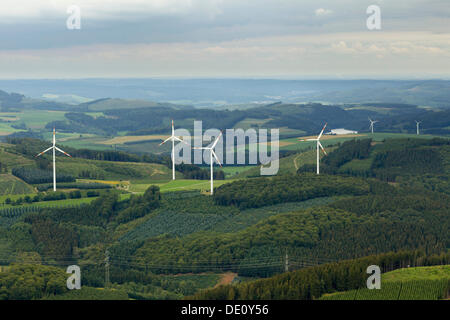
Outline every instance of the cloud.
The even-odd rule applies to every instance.
[[[327,16],[332,14],[333,12],[332,10],[321,8],[319,8],[315,10],[315,15],[318,16]]]
[[[0,67],[2,77],[39,77],[182,76],[269,76],[337,73],[347,75],[378,73],[422,72],[426,65],[431,72],[449,72],[450,39],[447,24],[450,7],[447,0],[408,0],[408,7],[401,1],[380,1],[342,0],[338,11],[335,0],[322,0],[319,6],[315,0],[127,0],[0,0]],[[366,7],[374,2],[381,6],[383,29],[379,32],[368,32],[366,25]],[[82,30],[72,31],[66,30],[67,7],[73,4],[81,6]]]
[[[350,77],[376,76],[383,77],[428,74],[441,75],[450,69],[450,34],[437,34],[412,32],[374,33],[369,38],[367,32],[349,33],[326,34],[319,37],[315,35],[292,35],[280,37],[260,37],[214,43],[208,42],[147,43],[125,45],[119,44],[100,44],[67,48],[32,50],[0,50],[0,67],[3,78],[56,78],[117,77],[158,77],[162,76],[183,77],[211,77],[218,76],[243,77],[254,76],[269,77],[288,76],[293,77],[326,76],[332,74],[340,74]]]
[[[113,1],[101,0],[49,0],[45,1],[29,0],[2,0],[0,4],[0,18],[21,23],[20,19],[44,19],[62,17],[67,16],[66,10],[69,6],[74,5],[79,6],[82,10],[82,14],[84,18],[101,20],[108,19],[119,20],[139,19],[143,17],[160,16],[172,16],[205,15],[209,17],[213,17],[221,13],[222,0],[117,0]]]

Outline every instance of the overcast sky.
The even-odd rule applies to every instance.
[[[450,78],[450,0],[203,0],[0,0],[0,78],[77,78],[100,77],[239,77],[294,78]],[[373,3],[381,8],[381,30],[371,31],[366,28],[366,8]],[[66,26],[69,5],[78,5],[81,10],[81,30],[68,30]]]

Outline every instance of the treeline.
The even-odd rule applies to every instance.
[[[128,207],[123,210],[119,212],[115,220],[118,223],[125,223],[134,220],[143,216],[147,214],[160,206],[161,196],[160,192],[159,187],[155,186],[150,186],[145,192],[142,196],[132,195],[129,201]]]
[[[75,182],[73,183],[62,183],[58,184],[59,189],[60,188],[67,189],[79,189],[83,190],[94,189],[109,189],[113,187],[110,184],[90,182]],[[42,184],[37,186],[38,191],[47,191],[47,190],[52,188],[54,184]]]
[[[100,192],[96,190],[91,190],[82,193],[80,190],[75,190],[68,192],[60,192],[42,193],[40,192],[34,196],[25,195],[27,196],[17,198],[13,200],[9,197],[5,199],[4,204],[8,205],[19,206],[25,204],[29,204],[37,202],[46,201],[55,201],[69,199],[79,199],[83,197],[83,196],[88,197],[96,197],[100,195]]]
[[[12,174],[30,184],[36,184],[49,183],[53,181],[53,172],[36,168],[28,167],[19,167],[12,169]],[[56,178],[57,182],[74,182],[77,180],[73,176],[60,174]]]
[[[341,166],[350,161],[354,159],[359,159],[359,160],[368,158],[370,154],[372,139],[363,139],[361,140],[352,140],[344,142],[336,151],[331,152],[328,156],[324,157],[321,166],[321,171],[325,173],[335,173]]]
[[[214,199],[216,204],[225,206],[234,205],[242,209],[249,208],[254,208],[288,202],[302,201],[314,198],[325,197],[348,194],[349,195],[361,195],[367,193],[369,189],[369,184],[361,179],[348,177],[316,175],[308,174],[278,176],[267,178],[259,178],[242,180],[220,186],[214,193]]]
[[[155,209],[159,207],[161,199],[159,188],[156,186],[150,186],[142,196],[134,195],[129,200],[119,201],[118,193],[114,191],[107,191],[88,205],[78,207],[58,208],[44,208],[38,213],[29,213],[23,217],[24,224],[29,227],[35,250],[40,254],[44,256],[51,256],[57,262],[63,262],[70,258],[75,260],[74,252],[75,248],[80,248],[106,241],[105,228],[110,224],[115,225],[127,222],[141,217],[151,212]]]
[[[362,288],[366,285],[367,275],[366,271],[369,265],[376,265],[380,267],[383,273],[408,266],[426,266],[446,264],[450,263],[450,253],[446,252],[439,255],[427,256],[417,250],[407,252],[389,253],[333,263],[303,269],[278,275],[268,279],[257,280],[236,285],[219,286],[218,288],[203,291],[189,298],[204,300],[311,300],[320,298],[323,294]]]
[[[64,150],[74,157],[92,160],[114,161],[121,162],[144,162],[149,163],[170,164],[170,157],[160,155],[150,154],[139,155],[127,153],[122,151],[113,151],[82,149],[77,149],[69,147],[64,147]],[[48,143],[39,139],[29,138],[23,138],[14,137],[10,138],[7,138],[7,143],[15,145],[15,151],[21,154],[34,157],[38,153],[45,147],[48,147]]]
[[[370,183],[369,190],[366,195],[341,199],[326,206],[277,214],[245,229],[231,234],[220,234],[213,232],[196,232],[180,238],[168,236],[150,238],[142,244],[131,242],[127,246],[139,246],[127,253],[150,265],[155,265],[154,272],[201,272],[207,264],[216,269],[233,271],[246,276],[262,276],[281,271],[283,262],[278,261],[275,268],[262,263],[260,265],[251,262],[274,256],[273,248],[287,248],[293,262],[295,256],[307,261],[324,258],[331,259],[349,259],[374,254],[392,251],[421,249],[428,254],[439,252],[449,247],[448,231],[450,227],[450,200],[447,194],[428,192],[415,192],[409,189],[403,190],[385,183],[375,181]],[[240,264],[232,263],[239,260]],[[158,269],[159,265],[166,267]]]
[[[51,128],[54,124],[68,132],[96,133],[113,135],[121,131],[126,131],[130,134],[139,134],[139,135],[168,132],[170,129],[170,122],[167,122],[167,118],[182,121],[186,121],[186,119],[202,119],[204,128],[231,128],[238,122],[244,119],[248,116],[248,112],[243,110],[232,110],[190,109],[177,109],[170,106],[162,107],[159,106],[150,108],[136,108],[108,110],[104,111],[105,116],[94,117],[78,112],[69,112],[64,115],[68,121],[60,121],[48,124]],[[189,121],[191,129],[193,123]]]
[[[13,265],[5,272],[0,272],[0,300],[29,300],[40,299],[47,296],[50,296],[64,293],[68,291],[66,286],[67,274],[61,269],[55,267],[39,265]]]
[[[176,166],[176,170],[182,173],[185,179],[189,179],[204,180],[210,179],[210,169],[204,169],[197,166],[196,165],[186,164],[181,164]],[[214,170],[213,173],[213,178],[216,180],[223,180],[225,179],[225,175],[223,171],[221,170]]]
[[[439,152],[430,148],[424,149],[414,149],[392,150],[377,154],[372,164],[371,169],[374,176],[382,180],[389,181],[395,181],[396,177],[411,174],[418,175],[426,173],[437,174],[444,172],[444,166]]]
[[[383,181],[394,182],[400,177],[411,175],[417,176],[425,174],[443,174],[445,170],[441,148],[447,148],[450,144],[450,140],[437,138],[431,139],[411,139],[393,139],[385,140],[383,143],[372,146],[371,139],[355,140],[345,142],[339,147],[321,160],[321,172],[329,174],[344,174],[368,178],[372,177]],[[313,172],[317,169],[315,164],[307,164],[298,169],[298,173],[307,172]],[[363,160],[367,159],[369,162],[361,166],[361,163],[351,163],[347,166],[343,166],[354,160]]]

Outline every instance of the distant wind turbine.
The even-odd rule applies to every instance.
[[[416,123],[416,125],[417,135],[421,134],[420,133],[419,126],[421,123],[421,121],[415,121]]]
[[[172,141],[172,152],[171,156],[172,162],[172,179],[175,180],[175,149],[174,151],[175,145],[175,141],[177,141],[188,144],[176,136],[175,137],[174,124],[173,119],[172,121],[172,135],[161,143],[160,146],[164,144],[169,141]]]
[[[215,152],[214,153],[214,148],[215,148],[222,135],[222,133],[221,131],[219,135],[210,147],[194,147],[193,149],[209,150],[210,152],[210,168],[211,188],[211,195],[213,195],[213,157],[214,157],[218,164],[222,167],[222,165]]]
[[[56,150],[66,155],[67,156],[71,157],[69,154],[62,150],[57,147],[56,146],[56,136],[55,138],[56,132],[54,127],[53,132],[53,143],[52,147],[49,148],[35,156],[38,157],[50,150],[53,150],[53,191],[56,191],[56,173],[55,152]]]
[[[374,131],[374,124],[380,121],[374,121],[369,118],[370,124],[370,128],[373,135]]]
[[[325,129],[327,125],[327,123],[326,123],[323,128],[318,137],[314,139],[310,139],[302,140],[300,141],[316,141],[317,149],[317,160],[316,171],[318,175],[320,172],[319,164],[320,160],[320,150],[321,148],[325,155],[327,155],[327,154],[320,142],[320,138],[321,138]]]

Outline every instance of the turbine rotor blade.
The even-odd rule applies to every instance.
[[[213,150],[211,150],[212,154],[217,162],[220,166],[221,168],[222,166],[222,165],[216,154]]]
[[[159,144],[160,146],[171,140],[173,137],[174,136],[171,136],[165,140],[161,143]]]
[[[71,155],[62,150],[55,146],[55,149],[64,154],[67,156],[72,157]]]
[[[320,147],[324,153],[326,156],[327,154],[327,153],[321,143],[318,141],[318,143]]]
[[[191,146],[191,144],[177,137],[174,137],[174,140],[176,140],[180,142],[181,143],[183,143],[188,146]]]
[[[325,124],[317,139],[318,141],[320,139],[323,134],[324,131],[327,125],[327,123],[325,123]]]
[[[38,157],[45,153],[49,151],[53,148],[53,146],[40,153],[35,156],[36,157]]]
[[[184,143],[187,145],[191,145],[178,137],[174,136],[173,135],[173,139],[179,142]]]
[[[222,135],[222,130],[219,135],[216,139],[211,147],[212,150],[217,144],[219,140]]]

